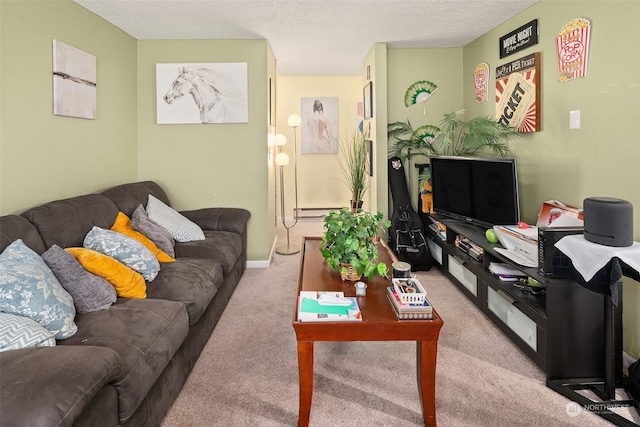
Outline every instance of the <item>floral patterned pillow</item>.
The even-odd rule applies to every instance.
[[[147,249],[144,245],[133,238],[120,233],[104,229],[94,226],[90,232],[85,236],[83,244],[84,248],[90,249],[111,257],[115,259],[133,270],[141,274],[147,282],[154,280],[160,270],[159,262],[153,253]]]
[[[77,331],[77,326],[74,321],[76,312],[72,297],[66,292],[50,269],[38,254],[24,244],[22,240],[18,239],[7,246],[0,256],[0,312],[14,314],[28,317],[36,321],[55,334],[55,339],[64,339],[73,336]]]

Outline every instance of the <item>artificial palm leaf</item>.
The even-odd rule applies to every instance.
[[[388,151],[389,158],[394,157],[398,157],[404,162],[408,157],[415,154],[421,154],[427,156],[436,153],[431,143],[433,136],[439,132],[438,128],[434,126],[428,125],[423,126],[414,131],[409,121],[405,122],[395,122],[388,125],[388,137],[390,141]],[[410,136],[407,139],[406,135]]]
[[[426,101],[438,88],[437,85],[429,81],[424,80],[422,81],[418,81],[412,84],[407,90],[404,97],[404,102],[406,107],[417,104],[417,103]]]

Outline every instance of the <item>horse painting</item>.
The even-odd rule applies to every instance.
[[[227,73],[219,69],[214,68],[215,65],[239,65],[237,64],[193,64],[178,68],[178,75],[173,81],[169,89],[162,98],[166,104],[170,105],[184,96],[190,94],[198,110],[201,123],[221,123],[248,122],[248,106],[246,90],[242,91],[237,82]],[[246,64],[242,64],[244,68],[246,76]]]

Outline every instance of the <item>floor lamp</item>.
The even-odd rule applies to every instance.
[[[290,226],[286,224],[284,210],[285,212],[285,197],[284,174],[284,168],[289,162],[289,158],[287,154],[281,151],[275,158],[276,165],[280,167],[280,186],[281,208],[281,220],[287,234],[287,244],[276,247],[276,252],[280,254],[287,255],[298,253],[300,250],[300,245],[290,245],[290,229],[294,227],[298,221],[298,202],[297,179],[297,142],[296,131],[300,124],[300,117],[297,115],[291,115],[288,120],[288,124],[293,128],[294,134],[294,188],[295,198],[294,221]]]

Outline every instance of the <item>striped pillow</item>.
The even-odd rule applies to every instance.
[[[204,232],[199,226],[149,193],[146,211],[150,220],[166,229],[177,242],[186,242],[198,240],[205,240]]]
[[[32,347],[55,346],[56,344],[54,332],[49,331],[39,323],[27,317],[6,313],[0,312],[0,351],[6,351]]]

